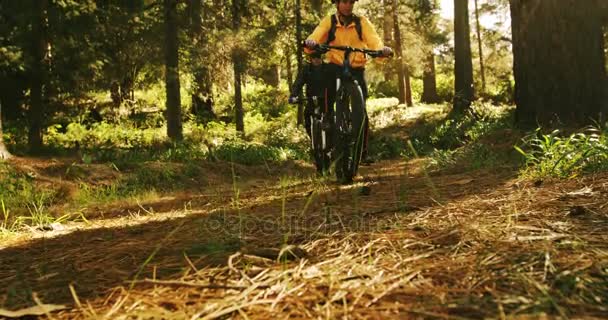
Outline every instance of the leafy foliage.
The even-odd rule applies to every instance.
[[[527,167],[523,171],[524,175],[536,178],[552,177],[569,178],[574,177],[582,173],[608,169],[608,132],[599,128],[590,127],[581,132],[573,133],[565,137],[560,130],[555,130],[548,134],[543,134],[539,128],[531,135],[525,138],[521,146],[515,146],[516,150],[520,152],[525,158]]]

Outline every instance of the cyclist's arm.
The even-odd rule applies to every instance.
[[[369,20],[365,17],[361,17],[361,25],[363,37],[363,41],[364,41],[368,49],[375,50],[381,50],[384,46],[380,37],[377,33],[374,27]]]
[[[331,27],[331,16],[327,16],[323,19],[322,19],[318,26],[317,26],[313,32],[307,39],[314,40],[318,43],[321,44],[325,43],[327,39],[329,31]],[[309,48],[304,48],[304,52],[308,54],[310,54],[315,50],[307,49]]]
[[[309,65],[305,63],[300,71],[297,76],[290,90],[290,95],[291,97],[295,97],[299,96],[305,83],[306,83],[308,75],[310,71],[309,70],[310,66]]]

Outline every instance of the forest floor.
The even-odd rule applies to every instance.
[[[100,207],[84,222],[70,222],[49,230],[31,230],[0,243],[0,307],[0,316],[18,316],[7,311],[34,306],[24,312],[54,319],[83,318],[128,319],[268,319],[272,317],[296,319],[485,319],[608,318],[608,173],[594,174],[571,180],[529,181],[518,177],[517,168],[505,166],[470,171],[452,170],[426,172],[425,159],[380,161],[364,167],[353,185],[342,186],[329,179],[312,178],[313,171],[309,164],[289,163],[274,167],[234,166],[227,164],[209,164],[209,174],[198,189],[163,194],[157,200]],[[16,159],[16,165],[26,166],[42,176],[65,164],[42,159]]]

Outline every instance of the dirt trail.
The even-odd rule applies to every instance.
[[[384,161],[362,168],[362,174],[352,186],[341,186],[330,181],[302,178],[311,172],[295,168],[282,178],[265,174],[243,176],[236,194],[229,184],[211,191],[172,194],[153,203],[125,206],[85,223],[70,223],[64,231],[40,232],[35,236],[0,249],[0,307],[14,309],[32,305],[32,293],[44,303],[65,304],[69,309],[53,314],[57,318],[88,318],[97,315],[159,318],[226,317],[265,319],[276,314],[294,318],[344,317],[373,319],[388,318],[475,318],[534,315],[608,318],[608,174],[596,175],[572,181],[534,183],[519,180],[511,168],[427,175],[420,160],[408,161]],[[305,259],[282,263],[260,257],[261,248],[279,249],[286,244],[297,245],[308,253]],[[82,308],[76,302],[69,286],[74,288]],[[287,178],[297,172],[301,178]]]

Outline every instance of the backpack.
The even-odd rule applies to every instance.
[[[334,13],[331,17],[331,26],[329,31],[327,40],[325,44],[327,45],[331,42],[335,40],[335,34],[337,26],[337,18],[335,14]],[[363,40],[362,36],[362,32],[361,21],[360,17],[353,15],[353,20],[355,23],[355,28],[357,32],[358,36],[360,40]]]

